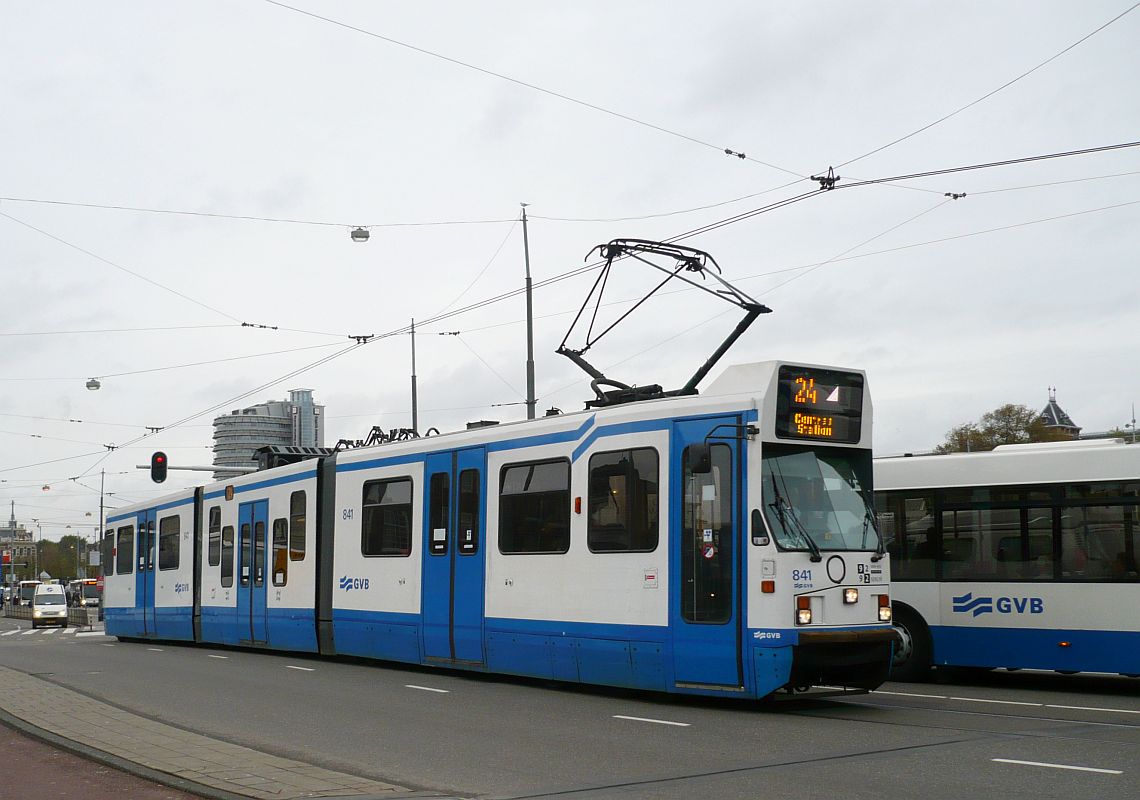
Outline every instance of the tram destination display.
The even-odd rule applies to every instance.
[[[864,381],[862,374],[784,365],[779,369],[776,405],[775,434],[780,439],[803,439],[851,444],[860,442]]]

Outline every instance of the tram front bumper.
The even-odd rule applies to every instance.
[[[871,690],[881,685],[888,677],[896,635],[892,628],[874,628],[862,630],[837,630],[799,631],[798,642],[793,648],[790,685],[794,687],[832,685]]]

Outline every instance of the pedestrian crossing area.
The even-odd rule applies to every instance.
[[[74,626],[64,628],[51,627],[45,628],[16,628],[0,632],[0,638],[20,635],[24,636],[35,635],[43,635],[48,636],[52,635],[81,637],[100,636],[106,636],[102,629],[85,629]]]

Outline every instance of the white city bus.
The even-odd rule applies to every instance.
[[[901,680],[921,679],[931,665],[1140,674],[1140,497],[1140,448],[1117,439],[1000,446],[986,453],[876,459],[874,469],[876,510],[891,559],[895,626],[899,635],[892,675]]]

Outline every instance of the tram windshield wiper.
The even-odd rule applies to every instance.
[[[863,521],[861,549],[865,550],[868,531],[869,529],[875,532],[877,542],[874,553],[871,558],[872,562],[876,562],[882,559],[886,553],[884,547],[883,539],[875,522],[873,508],[866,508]]]
[[[811,554],[811,562],[822,562],[822,555],[820,549],[798,517],[793,507],[783,496],[778,487],[774,473],[771,478],[774,500],[769,506],[775,510],[785,531],[789,530],[785,520],[791,519],[792,529],[806,545]]]

